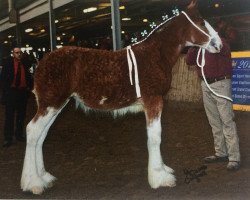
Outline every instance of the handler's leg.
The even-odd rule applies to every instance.
[[[203,96],[203,101],[205,110],[210,126],[211,126],[214,140],[215,155],[219,157],[228,157],[227,150],[225,139],[223,132],[223,125],[221,120],[219,111],[217,105],[217,101],[215,97],[212,93],[207,87],[204,82],[203,80],[201,84],[202,88]],[[210,87],[219,93],[219,92],[216,87],[215,84],[211,84]]]
[[[228,153],[229,162],[230,161],[235,161],[239,163],[240,161],[239,140],[237,133],[236,123],[235,123],[234,119],[234,115],[232,106],[232,102],[225,99],[219,98],[217,100],[218,108],[223,124],[223,132],[226,142]],[[231,97],[231,80],[227,79],[219,82],[221,82],[221,93],[227,96]],[[235,166],[238,163],[234,163]],[[239,166],[235,167],[238,168]]]

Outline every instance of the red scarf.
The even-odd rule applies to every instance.
[[[18,88],[21,89],[23,89],[27,87],[25,73],[24,67],[22,63],[20,63],[21,71],[21,79],[20,84]],[[16,82],[16,77],[18,66],[18,64],[20,61],[16,59],[14,59],[14,76],[13,83],[12,81],[11,87],[16,88],[15,84]]]

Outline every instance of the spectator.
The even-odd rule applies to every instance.
[[[15,132],[16,140],[21,142],[25,141],[24,127],[24,123],[26,112],[27,102],[33,83],[31,75],[29,71],[31,64],[27,58],[23,56],[20,47],[13,47],[13,57],[8,58],[6,62],[3,64],[2,75],[2,81],[3,89],[1,101],[2,104],[5,105],[5,113],[4,132],[3,130],[4,136],[4,142],[3,147],[8,147],[12,145],[12,138]],[[14,123],[15,125],[15,131],[14,128]]]

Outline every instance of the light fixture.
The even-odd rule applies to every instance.
[[[63,19],[68,20],[72,19],[72,17],[68,16]]]
[[[119,8],[120,10],[124,10],[125,8],[125,6],[120,6]]]
[[[87,13],[92,12],[97,10],[97,7],[89,7],[91,8],[87,8],[83,10],[83,13]]]
[[[57,39],[59,41],[62,39],[58,36]]]
[[[8,38],[11,38],[15,36],[9,35]]]
[[[97,5],[99,6],[97,7],[102,9],[103,8],[110,7],[111,5],[111,3],[100,3]]]
[[[40,32],[43,33],[45,32],[45,29],[41,29]]]
[[[33,30],[33,28],[29,28],[24,31],[27,33],[34,31]]]
[[[122,34],[125,34],[125,31],[121,31]]]
[[[124,17],[123,19],[122,17],[122,21],[130,21],[132,19],[128,17]]]
[[[61,34],[64,36],[67,34],[63,33]]]
[[[214,6],[215,8],[219,8],[220,4],[219,6],[219,3],[215,3]]]
[[[8,43],[7,39],[5,42],[4,40],[4,44],[7,44]]]
[[[143,22],[146,23],[148,22],[148,19],[145,18],[144,20],[143,18]]]
[[[55,23],[58,23],[59,21],[60,20],[55,20]]]

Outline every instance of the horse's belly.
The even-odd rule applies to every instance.
[[[139,101],[135,101],[129,100],[113,102],[109,102],[107,97],[101,97],[100,99],[96,100],[85,100],[80,97],[76,94],[71,95],[73,96],[73,97],[76,101],[77,107],[79,107],[86,112],[88,112],[91,110],[105,111],[108,112],[112,113],[114,116],[115,117],[126,115],[128,113],[137,113],[143,111],[143,106]]]

